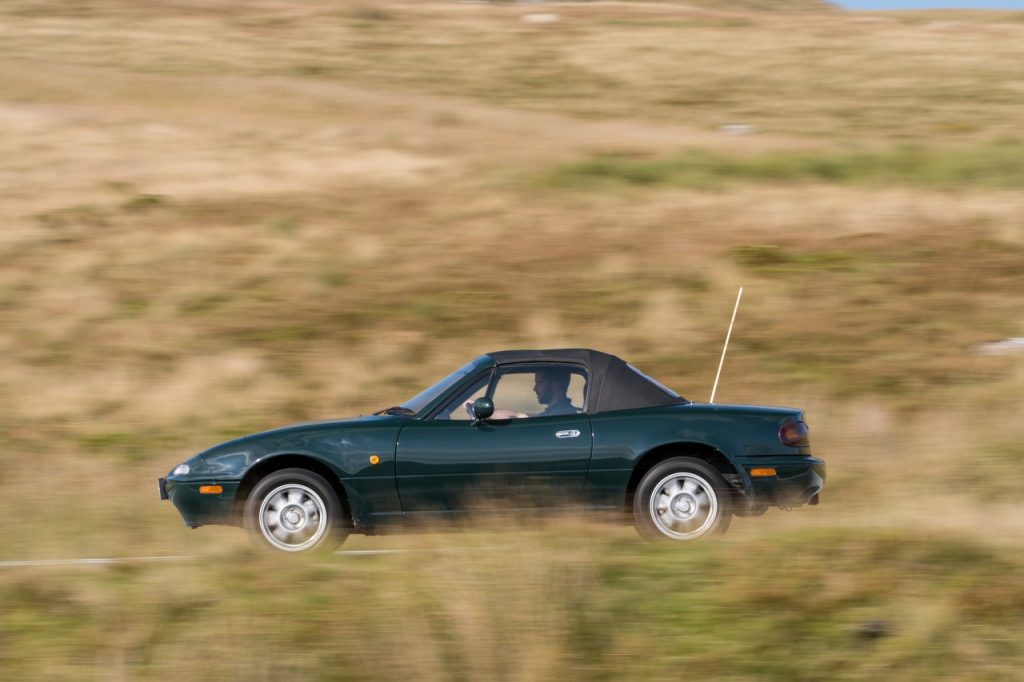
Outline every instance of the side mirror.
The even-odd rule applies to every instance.
[[[473,404],[473,415],[476,422],[482,421],[493,415],[495,409],[493,401],[491,399],[484,397],[480,397],[475,400]]]

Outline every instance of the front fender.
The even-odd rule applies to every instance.
[[[393,514],[401,511],[395,476],[395,446],[400,425],[393,423],[352,427],[325,425],[270,432],[222,444],[203,454],[212,476],[225,481],[246,481],[270,471],[295,465],[300,466],[303,459],[313,460],[332,472],[344,489],[355,524],[366,523],[372,514]]]

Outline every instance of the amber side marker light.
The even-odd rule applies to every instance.
[[[776,468],[755,468],[750,470],[750,475],[753,477],[768,477],[776,475]]]
[[[204,485],[199,487],[199,494],[219,494],[223,492],[223,489],[221,485]]]

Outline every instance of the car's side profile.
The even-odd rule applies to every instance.
[[[642,535],[651,539],[685,541],[725,531],[733,515],[758,515],[771,506],[789,507],[817,503],[825,478],[825,462],[812,457],[801,410],[786,408],[691,403],[614,356],[585,348],[535,351],[504,351],[482,355],[401,405],[365,417],[293,425],[232,440],[192,457],[159,481],[161,498],[171,500],[190,528],[210,524],[242,525],[267,546],[291,552],[333,548],[350,532],[376,533],[419,519],[453,516],[482,507],[493,510],[528,507],[601,509],[630,515]]]

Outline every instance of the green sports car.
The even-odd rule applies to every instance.
[[[364,417],[292,425],[228,441],[190,458],[158,481],[161,499],[170,499],[190,528],[214,523],[244,526],[263,544],[287,552],[333,549],[350,533],[374,533],[427,519],[447,517],[476,510],[573,509],[611,511],[632,519],[640,533],[651,540],[686,541],[726,531],[732,517],[759,515],[771,506],[817,505],[825,477],[825,462],[811,456],[802,410],[788,408],[692,403],[613,355],[586,349],[500,351],[482,355],[400,405]]]

